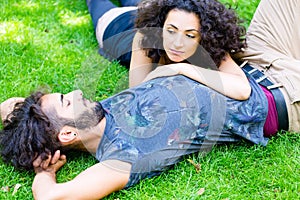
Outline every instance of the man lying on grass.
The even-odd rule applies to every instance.
[[[201,84],[181,75],[167,77],[155,78],[138,86],[124,91],[100,102],[92,102],[84,98],[81,91],[77,90],[65,95],[57,93],[45,94],[39,92],[35,93],[16,105],[13,111],[4,120],[1,135],[1,152],[3,160],[18,168],[29,169],[34,169],[36,175],[33,182],[32,188],[35,199],[99,199],[121,189],[125,189],[138,183],[141,179],[158,175],[176,163],[185,155],[197,152],[208,151],[215,144],[234,142],[244,139],[253,143],[266,145],[268,139],[263,136],[263,128],[267,112],[267,103],[259,86],[250,76],[249,79],[252,90],[251,95],[248,100],[242,101],[233,100]],[[64,183],[56,183],[56,173],[66,162],[66,157],[62,152],[73,149],[87,151],[93,154],[99,162],[82,172],[72,180]]]

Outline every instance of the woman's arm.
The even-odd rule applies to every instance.
[[[225,60],[222,61],[218,71],[211,70],[185,63],[179,63],[161,66],[156,69],[147,76],[144,81],[158,77],[166,76],[170,76],[180,74],[184,75],[209,87],[231,98],[239,100],[245,100],[249,98],[251,92],[251,88],[249,84],[248,80],[246,76],[242,70],[234,61],[228,54]]]
[[[110,160],[100,163],[94,165],[82,172],[76,177],[72,180],[64,183],[56,183],[56,172],[60,167],[64,165],[66,161],[65,157],[60,155],[56,153],[52,160],[50,157],[51,162],[49,165],[49,158],[48,161],[48,165],[45,161],[33,165],[39,167],[35,167],[36,175],[33,182],[32,188],[33,194],[35,199],[41,199],[45,200],[49,199],[53,200],[58,199],[71,199],[69,200],[78,199],[100,199],[112,193],[112,192],[120,190],[125,187],[129,179],[131,164],[116,160]]]
[[[141,33],[137,32],[133,40],[132,49],[132,53],[130,66],[129,75],[129,87],[132,87],[137,85],[141,83],[144,79],[152,70],[153,64],[152,66],[152,61],[148,56],[147,58],[146,53],[140,46],[140,41],[143,36]]]

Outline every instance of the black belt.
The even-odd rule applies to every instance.
[[[265,74],[259,70],[255,68],[254,68],[248,64],[245,64],[242,68],[250,74],[256,81],[256,82],[265,87],[271,92],[273,96],[275,101],[278,118],[279,127],[279,131],[282,130],[288,130],[288,115],[285,100],[283,95],[279,88],[269,80]]]

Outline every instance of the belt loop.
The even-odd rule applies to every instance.
[[[284,86],[280,83],[276,83],[278,84],[274,84],[270,86],[267,86],[267,89],[270,90]]]
[[[259,83],[268,77],[265,75],[264,75],[260,77],[255,81],[258,83]],[[251,71],[253,71],[252,69]],[[249,73],[250,73],[250,72],[249,71]],[[273,83],[273,85],[274,85],[274,84]]]
[[[248,60],[245,60],[240,66],[242,69],[248,62]]]

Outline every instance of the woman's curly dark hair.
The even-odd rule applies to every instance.
[[[200,31],[201,39],[200,44],[209,54],[218,67],[227,53],[232,54],[242,51],[246,46],[245,35],[246,31],[245,27],[241,25],[242,21],[237,16],[234,10],[215,0],[145,0],[140,3],[136,20],[135,25],[144,36],[141,42],[141,46],[147,52],[147,56],[151,58],[153,62],[157,62],[161,56],[165,55],[165,52],[162,47],[162,29],[168,13],[173,9],[177,9],[195,13],[199,17],[201,30]]]
[[[32,162],[39,154],[43,160],[47,159],[49,153],[53,154],[56,150],[60,148],[60,144],[56,136],[57,136],[56,132],[57,128],[50,122],[48,117],[44,113],[41,108],[41,98],[44,94],[40,92],[36,92],[27,98],[22,102],[15,105],[14,109],[3,123],[4,128],[1,130],[0,135],[1,155],[5,163],[10,163],[16,168],[29,170],[33,168]]]

